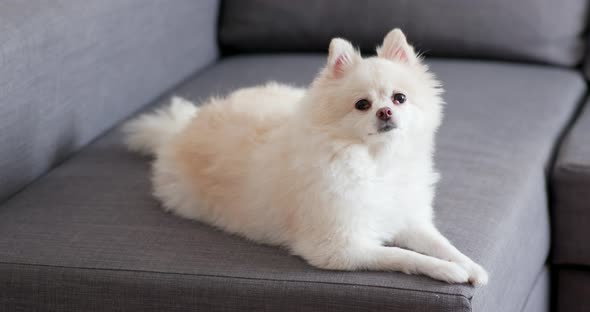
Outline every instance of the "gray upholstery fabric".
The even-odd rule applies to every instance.
[[[542,267],[549,251],[549,227],[545,193],[544,170],[557,137],[586,88],[580,74],[569,70],[525,65],[462,61],[432,60],[431,64],[447,87],[446,119],[439,135],[437,161],[443,176],[436,201],[437,223],[442,232],[460,249],[489,270],[492,279],[487,287],[476,289],[466,285],[449,285],[420,276],[378,272],[334,272],[315,269],[281,249],[259,245],[163,212],[150,194],[148,159],[126,152],[121,144],[120,133],[114,132],[93,144],[0,206],[0,263],[4,263],[0,280],[0,302],[11,309],[50,302],[72,310],[80,303],[87,310],[100,310],[95,299],[80,299],[78,294],[92,294],[104,299],[112,288],[126,294],[106,302],[109,309],[168,307],[173,304],[176,309],[226,310],[246,307],[273,310],[298,310],[299,305],[315,311],[387,309],[397,311],[521,311]],[[324,61],[324,56],[255,56],[226,59],[180,87],[176,93],[194,99],[202,99],[241,86],[250,85],[272,79],[302,85],[307,84]]]
[[[112,126],[197,70],[213,61],[217,54],[216,32],[218,5],[216,0],[197,1],[189,0],[164,1],[152,0],[98,0],[86,1],[68,0],[36,1],[2,0],[0,4],[0,201]]]
[[[115,269],[100,270],[0,263],[0,280],[8,279],[0,285],[0,310],[5,312],[26,310],[57,311],[205,311],[395,311],[412,311],[425,312],[442,311],[453,312],[466,310],[469,305],[468,299],[461,296],[438,294],[430,294],[437,299],[417,303],[424,294],[409,290],[367,286],[363,287],[354,284],[321,282],[307,283],[288,280],[235,278],[203,274],[172,274],[149,271],[119,270]],[[446,309],[440,307],[457,307],[457,309]],[[32,280],[36,286],[31,287]]]
[[[556,292],[557,296],[556,301],[557,311],[578,312],[586,312],[590,310],[590,271],[585,268],[559,268],[558,272]]]
[[[338,36],[351,40],[362,49],[374,51],[375,46],[381,43],[383,36],[394,27],[401,27],[419,50],[431,55],[446,56],[459,56],[527,61],[571,66],[579,63],[583,57],[585,44],[585,35],[588,2],[584,0],[553,1],[549,0],[481,0],[413,1],[393,0],[346,1],[314,0],[292,1],[258,0],[226,0],[223,7],[220,26],[220,43],[229,51],[326,51],[330,38]]]
[[[590,265],[590,244],[588,244],[590,218],[590,103],[586,103],[583,111],[571,130],[566,136],[560,148],[554,169],[552,181],[553,197],[553,222],[554,226],[553,247],[553,262],[560,264],[577,264]]]
[[[527,298],[526,304],[522,310],[522,312],[546,312],[550,311],[551,302],[550,281],[550,273],[547,265],[539,274],[533,287]]]

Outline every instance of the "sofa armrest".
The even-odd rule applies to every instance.
[[[191,74],[214,61],[218,54],[216,34],[219,0],[179,0],[171,1],[149,0],[69,0],[35,1],[5,0],[0,3],[0,201],[10,195],[72,153]]]
[[[552,212],[553,230],[553,261],[557,264],[590,265],[590,246],[587,241],[590,234],[590,101],[588,101],[579,117],[565,137],[558,153],[552,176],[553,204]]]

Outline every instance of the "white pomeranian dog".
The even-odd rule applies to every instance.
[[[375,57],[363,58],[348,41],[338,38],[331,40],[327,63],[307,90],[274,83],[235,91],[225,98],[215,98],[200,107],[176,97],[170,107],[140,117],[125,124],[126,141],[130,149],[154,156],[153,171],[154,193],[166,209],[184,217],[201,221],[261,243],[284,246],[316,267],[337,270],[378,270],[422,274],[450,283],[486,284],[489,276],[484,269],[455,248],[434,226],[432,202],[438,175],[433,166],[434,136],[443,116],[440,84],[421,61],[398,28],[387,34]]]

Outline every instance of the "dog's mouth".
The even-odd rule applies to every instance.
[[[385,121],[387,122],[383,122],[378,125],[378,132],[381,133],[389,132],[390,131],[397,128],[397,126],[394,122],[390,121]]]
[[[369,133],[367,134],[371,136],[373,135],[382,134],[398,128],[397,124],[394,122],[390,120],[388,121],[382,121],[378,122],[377,126],[377,130],[378,131]]]

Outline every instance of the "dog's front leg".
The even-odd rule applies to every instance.
[[[487,284],[488,280],[488,274],[483,268],[461,252],[455,247],[437,230],[433,224],[421,222],[409,225],[406,229],[397,234],[393,241],[395,245],[401,247],[406,248],[441,259],[457,263],[469,273],[469,282],[474,285],[478,286]]]
[[[468,273],[458,264],[418,253],[413,251],[395,247],[390,247],[382,246],[377,242],[365,242],[361,244],[360,242],[354,242],[342,248],[330,248],[330,247],[337,247],[333,245],[323,250],[307,250],[310,252],[295,252],[304,258],[311,264],[317,267],[334,270],[348,270],[348,271],[359,270],[399,271],[408,274],[422,274],[443,281],[450,283],[464,283],[468,282]]]

